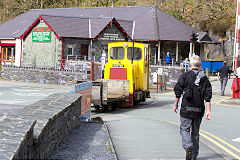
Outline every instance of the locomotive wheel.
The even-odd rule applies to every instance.
[[[116,111],[117,107],[118,107],[118,103],[113,103],[112,105],[112,109],[111,107],[112,111]]]
[[[101,108],[99,105],[94,105],[96,111],[100,111],[100,107]]]
[[[96,105],[94,106],[96,110],[96,111],[100,112],[104,112],[107,111],[108,107],[109,106],[104,106]]]
[[[141,101],[144,102],[146,101],[146,96],[144,95],[142,95],[142,97]]]

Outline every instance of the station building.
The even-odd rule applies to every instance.
[[[104,7],[74,8],[40,9],[31,10],[16,17],[8,21],[0,26],[0,58],[3,64],[12,64],[16,66],[54,68],[58,68],[62,66],[64,62],[70,62],[85,60],[99,60],[102,54],[103,50],[107,50],[107,46],[108,42],[129,41],[141,42],[150,44],[151,48],[150,53],[152,62],[158,63],[165,58],[167,52],[169,52],[175,63],[179,63],[189,56],[190,35],[199,31],[187,25],[168,14],[153,6],[131,6],[129,7]],[[194,43],[193,47],[195,54],[199,55],[204,59],[206,52],[205,48],[207,44],[212,42],[211,38],[205,33],[200,33],[198,42]]]

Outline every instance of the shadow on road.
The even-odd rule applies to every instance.
[[[97,113],[95,114],[99,113],[116,114],[128,112],[130,112],[134,110],[139,110],[152,108],[156,108],[167,109],[172,107],[173,106],[173,102],[169,100],[164,99],[160,101],[148,101],[140,103],[131,108],[124,108],[120,106],[121,107],[118,107],[114,112],[111,107],[110,105],[106,110],[102,111],[98,111],[93,108],[92,107],[92,112]]]

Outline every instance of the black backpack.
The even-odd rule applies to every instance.
[[[199,83],[199,86],[195,85],[194,83],[199,72],[198,71],[197,76],[193,71],[189,71],[187,78],[186,85],[186,89],[182,99],[180,114],[186,117],[198,118],[203,116],[205,108],[204,104],[204,100],[202,92],[201,80]]]

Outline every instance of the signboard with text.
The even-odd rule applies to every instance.
[[[98,38],[101,40],[114,41],[122,41],[126,40],[124,39],[119,36],[119,34],[113,33],[105,33],[104,32],[103,37]]]
[[[33,28],[32,31],[32,41],[37,42],[50,42],[51,40],[51,31],[49,27],[35,27],[37,28]]]

